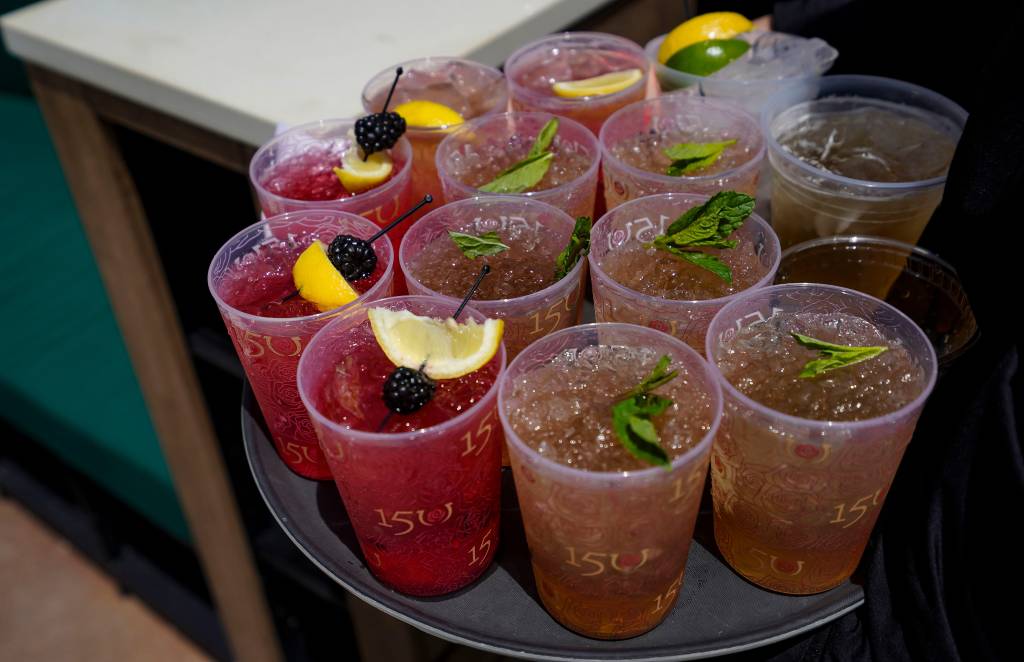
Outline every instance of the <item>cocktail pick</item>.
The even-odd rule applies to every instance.
[[[407,367],[397,367],[384,383],[383,390],[383,399],[389,411],[379,425],[377,431],[382,431],[394,413],[407,414],[417,411],[427,404],[433,396],[436,389],[436,382],[427,376],[424,371],[426,364],[425,360],[416,371]],[[483,265],[479,274],[452,317],[457,319],[476,292],[484,278],[491,270],[489,265]]]
[[[372,153],[392,148],[406,130],[406,123],[404,118],[396,112],[386,112],[391,100],[399,79],[403,72],[402,67],[397,67],[395,77],[383,107],[381,111],[361,118],[356,121],[354,128],[356,140],[359,146],[363,151],[363,161]]]

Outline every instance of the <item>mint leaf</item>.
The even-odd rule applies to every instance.
[[[537,156],[528,158],[515,164],[500,174],[492,181],[482,186],[478,187],[480,191],[499,194],[522,193],[536,186],[544,177],[553,159],[553,153],[548,152]]]
[[[544,177],[549,168],[554,156],[549,150],[558,129],[558,122],[557,118],[552,118],[542,128],[535,139],[526,158],[512,165],[500,172],[494,180],[477,188],[481,191],[492,193],[509,194],[522,193],[536,186]]]
[[[648,245],[673,254],[713,273],[728,283],[732,282],[731,269],[717,257],[705,254],[693,249],[701,247],[723,249],[734,249],[738,242],[727,238],[740,227],[753,211],[755,200],[749,195],[732,191],[723,191],[716,194],[702,205],[689,209],[668,227],[663,235],[659,235]]]
[[[664,355],[659,360],[655,367],[643,380],[612,407],[612,426],[621,444],[635,457],[652,465],[670,467],[670,462],[667,453],[660,445],[660,438],[651,418],[664,412],[673,403],[671,399],[650,392],[678,376],[677,370],[669,371],[670,357]]]
[[[452,231],[448,231],[449,236],[467,258],[472,259],[483,256],[494,255],[510,249],[510,247],[502,242],[496,232],[489,232],[476,236]]]
[[[819,351],[821,358],[808,362],[798,376],[802,378],[813,378],[825,372],[862,362],[878,356],[889,349],[885,346],[846,346],[834,344],[797,333],[790,334],[798,343],[806,348]]]
[[[589,252],[590,243],[591,217],[583,216],[577,218],[572,234],[566,247],[556,258],[555,279],[557,281],[565,277],[573,268],[578,261]]]
[[[552,118],[542,127],[529,152],[527,158],[539,156],[549,151],[549,149],[557,132],[559,123],[557,118]]]
[[[687,143],[677,144],[664,150],[665,155],[674,161],[666,169],[666,174],[670,176],[680,176],[692,174],[710,166],[720,157],[725,148],[736,143],[735,138],[722,142],[700,143]]]

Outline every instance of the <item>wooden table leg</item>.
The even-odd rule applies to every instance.
[[[235,658],[249,662],[277,662],[284,659],[214,433],[161,264],[137,191],[109,127],[101,120],[87,100],[86,87],[59,75],[34,67],[30,71],[34,91],[42,109],[122,333],[195,542],[204,571]]]

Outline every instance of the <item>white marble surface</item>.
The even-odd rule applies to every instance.
[[[272,136],[278,123],[292,125],[327,117],[349,116],[361,112],[360,95],[363,84],[379,71],[401,61],[429,55],[459,55],[497,66],[522,43],[567,26],[610,0],[133,0],[47,0],[4,16],[0,21],[5,45],[14,55],[255,146]]]

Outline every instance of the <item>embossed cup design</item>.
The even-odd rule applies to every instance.
[[[330,473],[296,386],[296,372],[301,355],[313,335],[333,318],[362,302],[375,300],[391,295],[394,257],[391,242],[384,236],[372,244],[379,260],[386,265],[383,276],[354,303],[334,310],[299,318],[273,318],[256,316],[238,310],[222,297],[225,280],[237,270],[243,268],[248,257],[275,244],[288,243],[304,248],[317,239],[328,244],[337,234],[348,234],[364,238],[372,236],[378,229],[374,223],[362,217],[339,211],[320,210],[285,213],[249,226],[230,239],[215,255],[208,272],[208,284],[261,410],[279,455],[292,470],[305,477],[318,480],[329,479]]]
[[[461,291],[437,292],[421,283],[421,272],[433,265],[417,263],[417,256],[429,245],[436,241],[449,242],[448,230],[477,235],[491,231],[503,231],[514,226],[533,242],[536,250],[546,249],[556,255],[567,245],[576,222],[563,211],[545,203],[514,196],[482,196],[450,203],[427,214],[411,228],[400,251],[400,263],[406,275],[410,294],[437,296],[453,302],[459,302],[471,283],[467,282]],[[472,306],[489,318],[502,318],[506,324],[503,339],[509,357],[513,358],[529,344],[547,334],[577,323],[581,316],[580,304],[584,288],[585,262],[582,258],[566,276],[545,288],[524,296],[493,300],[473,299]],[[492,273],[487,278],[516,278],[516,273]],[[551,260],[550,268],[553,272],[556,264]]]
[[[564,626],[583,635],[604,639],[622,639],[642,634],[658,625],[673,608],[684,580],[685,566],[705,478],[710,448],[720,419],[721,393],[708,366],[693,349],[666,334],[628,324],[589,324],[559,331],[532,344],[513,361],[503,377],[498,399],[498,409],[511,457],[516,488],[538,591],[545,608]],[[708,433],[667,468],[657,467],[631,472],[591,472],[568,467],[539,454],[516,434],[511,424],[518,406],[511,386],[565,351],[584,352],[595,344],[650,348],[659,354],[667,354],[711,395],[713,418]]]
[[[688,209],[708,201],[708,196],[685,194],[663,194],[630,201],[610,211],[601,218],[592,230],[589,259],[596,317],[597,322],[624,322],[657,329],[682,340],[699,352],[703,352],[708,325],[721,308],[741,293],[705,300],[674,300],[645,294],[620,284],[609,275],[604,266],[611,255],[635,244],[649,242]],[[754,213],[733,236],[741,242],[735,250],[754,251],[765,270],[764,275],[751,289],[771,284],[779,263],[781,252],[778,240],[770,226]]]
[[[925,402],[935,382],[937,362],[931,343],[916,325],[896,309],[872,297],[831,285],[778,285],[745,293],[719,311],[707,332],[706,351],[724,393],[723,420],[712,450],[711,465],[715,539],[722,554],[736,572],[764,588],[788,594],[810,594],[828,590],[848,579],[857,566]],[[724,378],[715,363],[724,341],[739,329],[778,313],[846,313],[872,321],[891,342],[899,340],[925,372],[924,385],[916,399],[888,415],[859,421],[839,422],[803,419],[775,411],[744,396]]]
[[[361,307],[325,326],[311,342],[299,366],[298,384],[368,567],[379,580],[404,593],[421,596],[441,595],[462,588],[478,578],[492,563],[499,541],[501,429],[495,412],[498,384],[506,361],[503,347],[492,361],[498,361],[499,373],[487,393],[469,408],[441,424],[407,433],[378,433],[355,430],[331,421],[320,408],[322,387],[351,348],[353,330],[367,322],[367,307]],[[451,315],[455,307],[448,301],[429,297],[407,296],[380,300],[374,305],[441,318]],[[459,318],[483,321],[485,317],[468,306]]]

